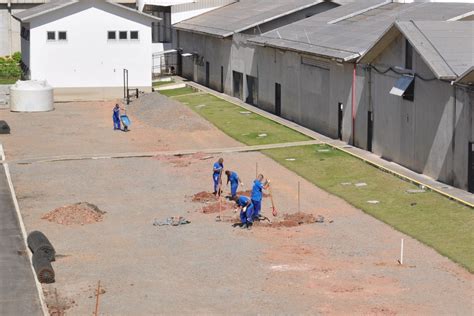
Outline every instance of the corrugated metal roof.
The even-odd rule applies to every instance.
[[[37,17],[62,8],[79,2],[81,0],[55,0],[50,2],[37,6],[31,8],[14,14],[13,17],[20,21],[25,22]],[[115,3],[111,1],[101,0],[97,0],[116,6],[124,10],[127,10],[146,17],[155,20],[161,20],[160,18],[140,12],[131,8]]]
[[[203,33],[221,37],[226,37],[239,32],[246,30],[255,26],[295,12],[324,1],[308,0],[240,0],[240,1],[184,21],[173,26],[179,30],[183,30],[191,32]]]
[[[404,26],[413,25],[424,35],[425,39],[421,39],[413,42],[414,49],[421,50],[426,46],[426,39],[436,51],[428,53],[430,55],[422,55],[430,65],[439,67],[438,64],[445,63],[458,77],[474,65],[474,21],[444,22],[416,21],[411,23],[410,22],[396,23]],[[441,60],[438,61],[438,57],[433,55],[437,53]],[[407,33],[408,37],[412,34]],[[416,33],[414,30],[412,33]]]
[[[474,9],[474,4],[458,3],[413,3],[409,4],[395,3],[388,3],[353,16],[348,11],[357,11],[374,6],[374,1],[361,1],[357,3],[342,6],[280,28],[251,39],[249,41],[262,45],[287,49],[319,55],[324,57],[341,59],[345,61],[354,60],[366,50],[397,20],[405,21],[414,19],[421,20],[444,21]],[[331,20],[340,19],[345,15],[349,15],[347,19],[343,19],[335,23],[330,24]]]
[[[465,73],[469,69],[474,66],[474,21],[455,21],[451,22],[439,21],[397,21],[368,49],[360,59],[359,62],[364,63],[371,63],[392,43],[395,38],[401,34],[405,37],[419,54],[438,79],[450,80],[454,80]]]

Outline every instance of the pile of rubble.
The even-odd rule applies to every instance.
[[[80,202],[70,205],[68,205],[57,208],[45,214],[42,218],[51,222],[64,225],[82,225],[89,224],[102,221],[104,216],[105,212],[99,209],[96,205],[85,202]]]

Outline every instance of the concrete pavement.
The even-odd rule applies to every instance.
[[[36,281],[32,270],[31,265],[23,236],[8,183],[4,166],[0,166],[0,171],[0,276],[0,315],[43,315],[42,307],[36,285]]]

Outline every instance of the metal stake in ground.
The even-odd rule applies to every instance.
[[[399,263],[402,265],[403,265],[404,248],[404,240],[402,237],[401,242],[400,257]]]
[[[298,180],[298,185],[297,196],[298,210],[299,214],[301,210],[300,207],[300,183]]]
[[[99,301],[100,291],[100,281],[99,279],[98,284],[96,296],[96,302],[94,315],[97,316],[98,316]]]

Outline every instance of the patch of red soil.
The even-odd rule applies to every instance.
[[[195,202],[207,203],[217,201],[217,197],[213,194],[208,192],[201,191],[203,192],[196,193],[196,194],[192,196],[192,201]]]
[[[371,313],[369,314],[374,315],[393,316],[397,315],[397,312],[389,309],[390,308],[382,307],[376,307],[371,309]]]
[[[309,214],[301,212],[291,214],[283,214],[283,220],[277,221],[271,223],[265,222],[257,222],[255,226],[260,226],[273,228],[290,227],[294,227],[306,224],[312,224],[317,222],[316,218],[313,214]]]
[[[155,159],[157,159],[161,161],[165,161],[170,163],[175,167],[181,168],[190,166],[194,161],[199,160],[204,160],[212,158],[213,156],[208,155],[204,153],[198,152],[198,153],[187,155],[161,155],[155,156]]]
[[[216,202],[207,205],[202,208],[202,212],[205,214],[209,214],[223,212],[225,211],[234,209],[235,204],[233,203],[226,202],[222,201],[223,202]]]
[[[41,218],[58,224],[67,225],[80,225],[89,224],[102,221],[104,216],[105,212],[99,209],[96,205],[85,202],[81,202],[70,205],[62,206],[47,213]]]
[[[44,292],[46,305],[51,316],[64,316],[67,310],[78,305],[75,301],[67,297],[65,297],[59,294],[56,288],[53,290],[45,289]]]

